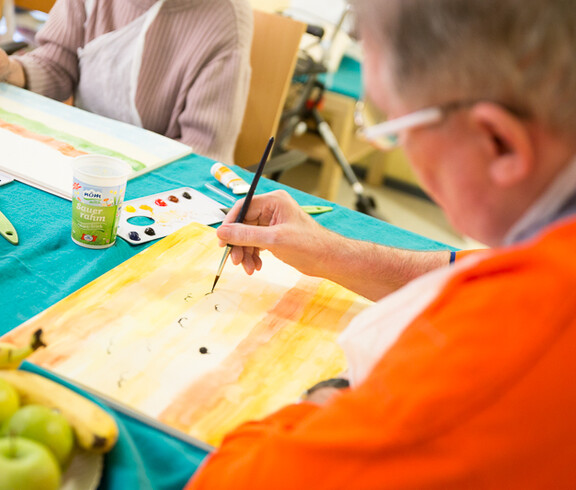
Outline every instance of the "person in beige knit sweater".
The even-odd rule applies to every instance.
[[[9,57],[0,49],[0,79],[43,95],[63,101],[73,96],[75,105],[95,113],[145,128],[190,145],[195,152],[228,163],[233,163],[233,152],[245,109],[250,77],[250,49],[252,37],[252,11],[248,0],[57,0],[44,27],[36,34],[37,48],[23,55]]]

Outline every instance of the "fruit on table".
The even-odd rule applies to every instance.
[[[69,461],[74,445],[74,437],[72,429],[66,418],[56,410],[43,405],[37,405],[33,404],[24,406],[15,412],[3,425],[0,431],[0,436],[20,436],[43,444],[51,450],[56,457],[60,466],[64,467]]]
[[[16,369],[21,364],[23,360],[39,348],[46,346],[42,337],[42,329],[38,329],[32,334],[29,345],[19,347],[9,343],[0,342],[0,369]]]
[[[55,457],[50,450],[41,444],[24,438],[16,437],[5,437],[0,439],[0,490],[55,490],[60,487],[61,477],[61,470]]]
[[[0,426],[7,419],[12,416],[13,413],[17,411],[20,405],[19,395],[13,386],[6,381],[0,378]]]
[[[22,405],[37,404],[56,409],[65,417],[73,429],[77,443],[82,449],[100,453],[105,453],[112,449],[118,437],[118,428],[113,417],[106,411],[93,402],[60,384],[42,376],[28,371],[7,369],[9,370],[0,370],[0,379],[7,381],[16,389],[20,397]]]

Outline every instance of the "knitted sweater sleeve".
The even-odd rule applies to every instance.
[[[249,61],[242,52],[235,50],[223,53],[213,60],[199,72],[192,86],[187,92],[185,105],[178,118],[181,135],[178,139],[184,143],[190,145],[196,153],[230,164],[234,163],[233,153],[243,118],[246,103],[250,77],[250,70]]]
[[[82,46],[84,39],[85,8],[83,0],[58,0],[52,9],[46,23],[36,36],[37,48],[29,53],[17,57],[24,67],[27,83],[26,88],[34,92],[59,100],[65,100],[71,96],[79,78],[77,49]]]

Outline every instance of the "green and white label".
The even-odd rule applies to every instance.
[[[73,201],[72,224],[72,237],[77,242],[95,246],[109,245],[115,240],[117,227],[118,206],[101,207],[88,204],[84,204],[76,200]]]
[[[84,246],[94,248],[103,248],[115,243],[124,190],[124,185],[113,187],[88,186],[81,182],[75,180],[72,204],[72,239],[77,243]]]

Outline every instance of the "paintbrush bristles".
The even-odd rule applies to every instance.
[[[213,285],[209,294],[212,294],[214,291],[216,285],[220,277],[218,274],[215,278]]]

